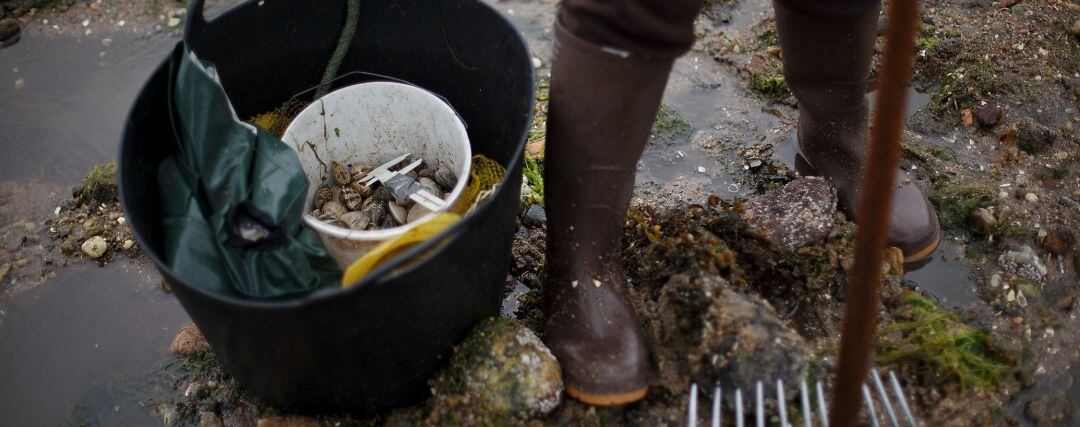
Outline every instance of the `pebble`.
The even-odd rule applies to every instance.
[[[170,354],[177,356],[184,356],[195,351],[208,349],[209,346],[201,332],[194,323],[190,323],[180,329],[169,346],[168,350]]]
[[[1071,33],[1076,37],[1080,37],[1080,19],[1076,19],[1072,24],[1070,28]]]
[[[1029,117],[1025,117],[1016,124],[1016,139],[1018,147],[1029,154],[1038,154],[1054,143],[1057,139],[1057,135],[1055,131]]]
[[[1024,197],[1026,201],[1031,203],[1035,203],[1038,201],[1038,197],[1037,193],[1029,192]]]
[[[998,221],[991,212],[987,209],[979,207],[974,210],[971,215],[970,221],[972,230],[987,236],[992,235],[998,225]]]
[[[1074,300],[1072,296],[1065,296],[1058,301],[1056,305],[1058,309],[1064,311],[1068,311],[1072,308]]]
[[[0,41],[7,41],[19,35],[21,30],[17,20],[11,18],[8,18],[0,20]]]
[[[1042,248],[1055,255],[1065,255],[1072,247],[1075,241],[1075,238],[1071,230],[1063,227],[1059,227],[1047,233],[1042,240]]]
[[[998,125],[1002,117],[1002,109],[1000,106],[992,104],[987,104],[978,108],[975,112],[975,119],[981,127],[988,128],[992,128]]]
[[[81,246],[82,251],[92,258],[96,259],[102,256],[108,250],[108,245],[104,238],[97,235],[86,240]]]
[[[18,78],[20,79],[16,79],[14,83],[14,87],[16,90],[20,90],[24,88],[25,86],[25,80],[22,78]]]
[[[123,241],[122,247],[124,250],[128,250],[132,248],[134,245],[134,241],[130,239]]]
[[[547,218],[545,209],[541,205],[532,204],[527,210],[524,217],[524,224],[531,227],[542,227],[546,225]]]

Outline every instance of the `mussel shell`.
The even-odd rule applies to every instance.
[[[342,203],[335,200],[332,200],[325,203],[321,209],[323,216],[328,216],[332,218],[340,218],[343,214],[347,212],[346,208]]]
[[[355,181],[350,184],[350,187],[358,192],[362,197],[367,198],[371,196],[373,192],[372,187],[364,184],[357,181]]]
[[[369,166],[363,165],[349,165],[349,173],[350,171],[352,181],[355,182],[360,180],[366,177],[369,172],[375,168]]]
[[[341,198],[342,202],[347,209],[351,211],[358,210],[361,206],[363,199],[361,195],[354,188],[347,186],[345,187],[341,187]]]
[[[346,224],[350,229],[357,230],[363,230],[370,222],[371,217],[370,212],[353,211],[355,212],[348,212],[341,216],[340,220]]]
[[[329,186],[324,184],[319,186],[313,198],[313,209],[320,209],[324,203],[332,199],[331,190]]]
[[[397,223],[402,225],[407,223],[407,212],[404,207],[393,202],[387,202],[388,210],[393,218]]]
[[[384,202],[393,200],[393,196],[389,190],[385,185],[380,185],[373,190],[372,198],[378,201]]]
[[[352,180],[352,175],[347,167],[344,165],[335,161],[333,161],[331,165],[331,172],[334,179],[335,185],[341,186],[348,185]]]
[[[446,165],[442,165],[436,170],[435,177],[435,181],[440,187],[448,190],[453,189],[457,182],[457,177]]]

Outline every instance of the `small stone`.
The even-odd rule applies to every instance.
[[[60,248],[61,252],[66,255],[74,255],[80,248],[77,236],[69,236],[61,243]]]
[[[1029,202],[1030,203],[1034,203],[1038,202],[1038,196],[1036,193],[1032,192],[1028,192],[1024,197],[1025,201]]]
[[[108,250],[108,245],[104,238],[97,235],[86,240],[81,246],[82,251],[92,258],[96,259],[102,256]]]
[[[538,160],[544,160],[546,140],[545,138],[538,138],[538,139],[528,142],[526,146],[526,151],[533,159]]]
[[[0,19],[0,42],[7,41],[19,35],[21,30],[17,20],[10,18]]]
[[[987,104],[979,107],[974,114],[975,118],[979,125],[984,128],[992,128],[998,125],[1002,117],[1003,110],[1000,106],[993,104]]]
[[[983,235],[992,235],[998,225],[998,221],[991,212],[987,209],[979,207],[972,211],[970,222],[972,230]]]
[[[793,181],[782,188],[765,193],[746,202],[743,217],[752,228],[768,237],[782,248],[793,251],[825,238],[833,228],[837,199],[832,187],[823,179],[816,177],[810,177]]]
[[[1072,418],[1074,414],[1074,408],[1072,403],[1068,397],[1061,391],[1053,391],[1053,392],[1037,397],[1027,403],[1024,408],[1024,416],[1029,420],[1039,426],[1066,425]]]
[[[25,80],[22,78],[17,78],[14,83],[14,87],[16,90],[20,90],[24,88],[25,86]]]
[[[130,249],[134,246],[135,242],[133,240],[129,239],[123,242],[122,247],[125,251]]]
[[[1029,154],[1038,154],[1054,143],[1057,138],[1057,133],[1053,130],[1029,117],[1025,117],[1016,124],[1016,139],[1018,147]]]
[[[961,117],[961,121],[963,126],[970,126],[974,125],[974,119],[972,110],[969,108],[960,110]]]
[[[203,411],[199,413],[199,427],[224,427],[223,423],[221,419],[217,414],[212,411]]]
[[[1042,240],[1042,247],[1047,251],[1055,255],[1065,255],[1072,247],[1075,241],[1072,231],[1067,228],[1062,227],[1058,227],[1046,234]]]
[[[539,205],[534,204],[529,206],[525,214],[523,223],[528,226],[533,227],[543,227],[547,221],[545,209]]]
[[[532,64],[533,68],[541,68],[543,64],[541,60],[540,59],[536,57],[532,57]]]
[[[1056,304],[1057,308],[1063,311],[1068,311],[1072,308],[1074,300],[1073,296],[1065,296],[1058,300]]]
[[[181,19],[177,17],[170,17],[168,20],[167,25],[170,28],[178,27],[181,22]]]
[[[885,273],[893,276],[900,277],[904,277],[904,257],[902,251],[896,247],[890,247],[885,250],[885,262],[886,266]]]
[[[1017,316],[1012,319],[1012,323],[1016,326],[1019,326],[1023,325],[1024,321],[1025,320],[1021,317]]]
[[[770,46],[765,49],[766,53],[772,56],[777,58],[781,57],[781,49],[777,46]]]
[[[1070,28],[1070,32],[1076,37],[1080,37],[1080,19],[1076,19],[1072,24]]]
[[[209,349],[209,346],[202,334],[194,323],[191,323],[181,328],[168,348],[169,353],[178,356],[185,356],[193,352],[205,350]]]

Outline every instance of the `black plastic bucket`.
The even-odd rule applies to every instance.
[[[528,49],[516,30],[492,8],[475,0],[406,1],[362,0],[358,30],[340,72],[362,71],[408,81],[445,97],[465,121],[474,152],[490,157],[509,169],[491,200],[446,232],[379,268],[351,289],[324,288],[302,296],[276,300],[259,300],[209,293],[181,279],[164,267],[159,253],[160,219],[157,179],[158,163],[176,149],[166,105],[168,69],[160,65],[137,97],[127,123],[119,154],[121,202],[137,239],[170,284],[176,296],[207,339],[220,361],[242,386],[273,405],[304,411],[372,412],[422,399],[428,392],[428,379],[442,366],[451,350],[478,320],[498,313],[508,265],[521,184],[521,160],[533,104],[533,75]],[[210,22],[203,22],[200,0],[191,8],[189,44],[201,59],[214,63],[240,118],[268,111],[319,81],[346,16],[345,0],[252,0],[230,10]],[[402,259],[434,247],[433,253],[416,263],[406,265]]]

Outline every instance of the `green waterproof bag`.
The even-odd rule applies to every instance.
[[[308,184],[295,152],[274,136],[238,119],[213,66],[198,59],[185,43],[179,43],[171,56],[169,103],[173,132],[177,142],[177,152],[162,162],[158,169],[162,214],[163,239],[161,249],[168,267],[187,282],[217,293],[266,298],[292,294],[339,283],[341,273],[322,247],[315,233],[302,225],[303,206]]]

